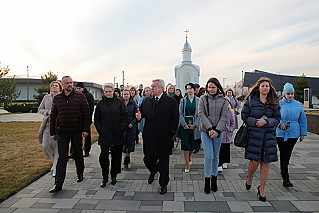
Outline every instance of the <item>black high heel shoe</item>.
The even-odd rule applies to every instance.
[[[247,182],[248,176],[246,179],[246,183],[245,184],[246,190],[250,190],[251,189],[251,185],[248,185]]]
[[[266,202],[266,197],[267,196],[263,197],[260,195],[260,186],[257,187],[258,191],[257,196],[259,196],[259,200],[263,202]]]

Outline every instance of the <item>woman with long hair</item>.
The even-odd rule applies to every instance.
[[[284,86],[282,96],[280,101],[281,109],[281,118],[280,123],[277,127],[276,132],[277,141],[280,153],[280,166],[283,183],[283,187],[293,187],[293,185],[290,181],[288,170],[289,161],[294,147],[298,139],[301,142],[307,134],[307,121],[305,113],[302,106],[299,101],[294,100],[294,88],[292,84],[286,83]]]
[[[45,154],[49,157],[53,164],[51,171],[54,177],[56,176],[56,168],[58,156],[58,152],[57,141],[52,139],[50,136],[50,117],[53,100],[55,95],[59,94],[62,90],[63,88],[60,82],[58,81],[54,81],[50,83],[50,94],[45,95],[42,100],[41,103],[38,108],[38,112],[44,115],[41,126],[39,131],[38,138],[39,141],[42,145],[44,149]]]
[[[102,175],[103,179],[101,183],[100,187],[105,187],[108,180],[109,170],[110,164],[109,155],[111,152],[111,184],[114,185],[116,184],[117,180],[116,181],[117,174],[121,173],[121,164],[123,145],[125,141],[125,131],[129,123],[129,118],[127,110],[124,103],[123,99],[118,97],[114,93],[114,87],[112,83],[105,83],[102,88],[104,92],[104,94],[101,101],[99,101],[95,110],[94,119],[94,124],[99,135],[98,142],[100,146],[101,152],[99,158],[100,165],[102,170]]]
[[[139,97],[136,92],[136,88],[135,87],[131,87],[130,89],[131,97],[136,104],[138,105],[139,99]]]
[[[179,106],[181,100],[183,97],[181,93],[182,93],[180,89],[176,89],[175,92],[175,96],[174,97],[176,100]]]
[[[200,97],[198,109],[198,116],[200,120],[200,124],[201,138],[203,144],[204,150],[205,159],[204,163],[205,179],[205,184],[204,191],[208,194],[211,190],[216,193],[217,189],[217,178],[219,158],[219,154],[222,138],[223,131],[226,124],[228,112],[228,102],[224,97],[225,95],[222,87],[218,79],[214,78],[210,78],[207,82],[206,87],[206,93]]]
[[[134,101],[131,96],[131,91],[128,89],[124,89],[122,92],[122,96],[126,107],[128,112],[129,119],[129,123],[126,129],[125,136],[125,140],[123,148],[123,152],[125,153],[124,163],[124,167],[128,169],[128,165],[130,162],[130,153],[135,151],[135,146],[136,132],[137,120],[135,116],[137,112],[137,105]]]
[[[226,93],[226,98],[229,102],[231,106],[232,111],[233,110],[235,121],[235,125],[234,129],[237,129],[238,127],[238,120],[237,115],[239,114],[238,110],[239,111],[240,104],[238,100],[235,97],[234,93],[232,89],[227,89],[225,93]]]
[[[191,156],[195,148],[195,140],[200,138],[199,125],[199,120],[197,112],[199,99],[198,97],[194,95],[195,87],[193,83],[188,83],[185,87],[187,92],[187,96],[181,100],[179,107],[180,128],[181,148],[183,151],[186,164],[185,173],[189,173],[192,162],[191,160]]]
[[[168,96],[173,97],[175,96],[175,86],[171,84],[168,84],[167,88],[167,92],[166,90]]]
[[[272,85],[272,81],[266,77],[261,77],[256,83],[244,100],[245,104],[241,112],[241,117],[243,121],[248,127],[248,140],[247,145],[245,148],[245,159],[250,160],[248,167],[248,174],[245,185],[247,190],[251,189],[253,175],[260,164],[260,183],[257,188],[260,201],[266,202],[265,189],[266,184],[270,168],[270,163],[278,160],[277,153],[277,144],[275,135],[276,127],[280,120],[280,107],[278,103],[278,99],[275,88]]]

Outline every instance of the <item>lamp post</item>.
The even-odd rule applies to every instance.
[[[242,71],[242,86],[241,84],[242,88],[241,87],[242,91],[242,97],[243,95],[243,82],[244,84],[243,79],[243,72],[245,71]]]
[[[27,99],[29,102],[29,68],[27,65]]]
[[[225,85],[225,80],[228,78],[223,78],[223,89],[226,90]]]
[[[122,83],[123,87],[125,85],[124,82],[125,80],[124,75],[124,71],[122,71],[123,79],[123,85]]]
[[[235,89],[234,94],[235,92],[234,96],[236,97],[237,96],[236,91],[236,82],[234,82],[234,91]]]
[[[114,86],[115,88],[116,78],[118,77],[114,77]]]

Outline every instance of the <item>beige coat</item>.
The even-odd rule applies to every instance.
[[[206,94],[201,96],[199,101],[198,112],[198,116],[200,120],[200,130],[201,132],[205,132],[209,129],[211,128],[219,130],[222,133],[226,124],[228,113],[228,101],[224,98],[222,94],[218,93],[214,98],[211,94]],[[208,101],[209,109],[207,109],[207,98],[208,96]],[[209,116],[208,114],[209,111]]]
[[[38,140],[41,145],[43,141],[43,132],[48,132],[50,128],[49,127],[50,122],[49,122],[52,105],[54,96],[53,93],[51,93],[46,95],[45,95],[41,102],[41,103],[38,108],[38,112],[44,115],[44,117],[41,124],[38,135]],[[50,136],[50,144],[56,143],[55,142]]]

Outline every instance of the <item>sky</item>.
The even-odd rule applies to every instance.
[[[115,81],[122,85],[122,70],[125,74],[125,84],[136,85],[140,84],[149,85],[153,79],[162,78],[167,83],[175,83],[174,67],[182,62],[182,49],[185,42],[185,29],[189,31],[188,40],[192,48],[192,62],[200,66],[200,83],[203,87],[210,77],[217,77],[222,84],[224,77],[226,85],[231,85],[241,80],[241,71],[261,70],[279,74],[299,76],[303,74],[310,77],[319,77],[319,1],[315,0],[205,0],[84,0],[57,0],[53,1],[14,0],[10,1],[1,1],[0,26],[0,58],[1,66],[9,66],[10,70],[9,75],[27,75],[27,66],[29,66],[30,76],[39,77],[51,70],[61,79],[64,75],[69,75],[76,81],[92,82],[102,84]]]

